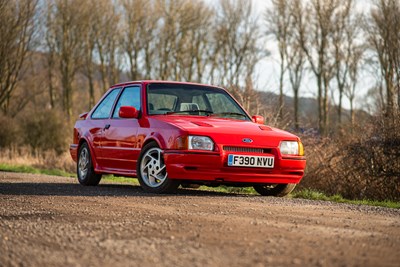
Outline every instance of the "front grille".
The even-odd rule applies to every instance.
[[[272,149],[257,148],[245,147],[228,146],[224,146],[223,148],[225,151],[236,152],[242,152],[247,153],[245,152],[252,153],[265,153],[270,154],[272,153]]]

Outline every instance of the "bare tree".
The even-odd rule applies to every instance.
[[[29,49],[35,29],[34,24],[34,17],[38,1],[23,0],[17,1],[0,0],[0,83],[0,107],[6,115],[12,94],[18,82],[21,70]]]
[[[337,111],[339,125],[341,124],[342,116],[342,105],[345,88],[348,82],[349,76],[350,61],[353,55],[355,44],[354,44],[357,37],[357,30],[359,26],[352,21],[353,1],[351,0],[340,2],[341,8],[337,12],[333,19],[332,43],[333,47],[334,73],[336,79],[337,87],[339,95]],[[353,69],[355,72],[357,69]]]
[[[199,15],[196,24],[196,28],[191,30],[192,41],[190,47],[191,47],[190,52],[192,56],[193,73],[194,74],[190,76],[195,76],[194,80],[198,82],[207,82],[206,69],[210,61],[210,59],[207,53],[209,51],[210,45],[211,34],[213,29],[212,26],[212,19],[215,14],[215,11],[208,7],[202,2],[197,6],[195,6],[195,12]],[[192,78],[188,76],[188,80],[191,80]],[[196,10],[200,11],[197,13]]]
[[[160,26],[159,31],[160,39],[156,42],[161,48],[156,55],[157,55],[159,62],[159,71],[160,75],[168,79],[178,80],[182,79],[183,74],[189,66],[190,59],[184,60],[187,55],[188,47],[184,46],[188,37],[191,22],[190,21],[193,15],[190,9],[191,5],[190,1],[178,0],[173,1],[157,1],[157,5],[156,7],[160,15]]]
[[[186,1],[179,12],[176,23],[179,25],[180,33],[176,38],[176,46],[174,51],[176,62],[176,72],[175,78],[190,81],[196,81],[200,82],[203,76],[207,62],[207,58],[204,56],[209,43],[208,33],[212,30],[211,26],[212,10],[205,5],[203,1]]]
[[[147,21],[153,16],[157,16],[152,11],[152,1],[140,0],[121,0],[122,7],[123,7],[124,27],[123,29],[125,33],[123,39],[123,45],[129,61],[130,71],[130,77],[132,80],[136,80],[142,77],[140,65],[140,54],[144,45],[143,41],[141,37],[148,31],[153,29],[146,27]]]
[[[292,17],[290,13],[290,5],[293,4],[292,1],[286,0],[272,0],[272,4],[271,8],[267,9],[265,13],[265,20],[267,24],[267,35],[273,35],[274,39],[277,41],[279,50],[280,65],[279,80],[279,118],[282,119],[283,117],[284,101],[283,86],[286,67],[287,62],[286,55],[287,48],[290,31],[291,21]]]
[[[7,111],[7,115],[12,118],[17,117],[21,112],[23,115],[23,110],[29,107],[29,104],[32,104],[33,108],[32,109],[36,111],[38,110],[42,111],[43,107],[47,107],[47,99],[44,98],[43,95],[46,91],[47,75],[46,70],[42,66],[43,61],[41,59],[43,56],[43,54],[34,52],[28,52],[27,58],[24,62],[21,73],[23,74],[19,78],[18,83],[12,95],[12,101],[9,106]]]
[[[94,56],[96,45],[96,41],[98,38],[97,17],[98,18],[102,17],[103,13],[99,12],[98,5],[98,1],[91,0],[82,3],[81,6],[82,18],[81,22],[83,26],[81,33],[83,37],[83,74],[87,77],[88,81],[89,93],[89,98],[88,107],[89,109],[94,106],[95,102],[94,95],[94,68],[95,70],[94,61]]]
[[[143,55],[143,78],[147,79],[151,79],[154,74],[152,73],[154,69],[155,53],[157,50],[157,48],[155,40],[157,39],[156,32],[157,27],[157,23],[159,19],[155,10],[154,6],[146,5],[146,14],[154,14],[151,16],[147,16],[143,23],[143,28],[147,30],[140,31],[140,37],[142,41]]]
[[[303,76],[305,72],[306,55],[299,41],[300,32],[304,32],[305,31],[304,27],[305,23],[303,21],[304,8],[303,4],[299,1],[294,0],[289,2],[290,8],[290,15],[292,18],[289,26],[291,30],[288,34],[285,49],[285,55],[287,62],[287,70],[288,74],[294,97],[294,125],[296,130],[299,130],[300,126],[299,117],[299,93]]]
[[[365,28],[368,34],[368,40],[378,60],[380,67],[381,75],[384,81],[386,98],[385,105],[385,115],[390,125],[394,125],[398,119],[400,107],[400,54],[400,3],[395,0],[377,0],[374,7],[371,10],[370,19],[369,19]]]
[[[213,54],[215,65],[213,69],[219,77],[219,83],[225,85],[231,85],[238,86],[242,80],[244,83],[248,73],[249,64],[245,64],[246,58],[253,57],[255,66],[260,59],[260,51],[257,41],[260,37],[259,27],[257,23],[257,19],[253,16],[253,10],[251,1],[244,1],[220,0],[220,5],[217,10],[217,16],[214,34],[214,38],[215,46],[213,50]]]
[[[81,67],[84,49],[83,48],[83,40],[84,24],[82,23],[84,16],[81,7],[81,2],[77,0],[54,0],[54,4],[52,7],[52,12],[50,16],[48,16],[48,28],[46,31],[47,34],[52,35],[48,40],[53,40],[55,52],[60,62],[59,67],[61,78],[61,83],[63,91],[62,98],[63,109],[69,120],[72,114],[72,100],[74,88],[74,79],[80,67]]]
[[[356,87],[358,82],[361,65],[365,49],[363,45],[357,45],[352,48],[352,54],[350,58],[349,65],[349,79],[344,89],[344,95],[349,99],[350,105],[350,115],[351,125],[354,126],[355,120],[354,108],[354,104],[356,93]]]
[[[331,46],[330,38],[334,29],[333,22],[336,12],[340,7],[340,0],[311,0],[311,2],[307,5],[302,22],[303,24],[296,24],[299,34],[299,41],[307,57],[309,65],[317,80],[318,96],[318,119],[319,129],[322,135],[327,134],[329,101],[328,97],[329,85],[333,76],[333,66],[332,57],[328,54]]]
[[[109,86],[118,82],[121,70],[121,66],[123,50],[122,34],[126,30],[121,28],[121,16],[118,12],[119,5],[112,0],[103,0],[96,3],[99,15],[94,20],[94,26],[96,30],[96,37],[95,41],[96,45],[95,54],[98,59],[94,61],[99,64],[99,68],[102,84],[102,94],[109,88]],[[128,11],[134,13],[134,10],[125,10]]]
[[[206,70],[208,59],[206,55],[209,44],[209,35],[212,30],[211,23],[213,10],[202,1],[175,0],[171,1],[158,0],[153,2],[148,2],[146,8],[150,10],[153,16],[144,16],[142,20],[142,30],[136,32],[140,37],[133,37],[140,40],[134,53],[136,56],[138,69],[142,71],[145,77],[154,76],[158,78],[165,79],[196,81],[201,81]]]
[[[57,65],[56,52],[56,47],[55,33],[51,32],[53,29],[51,26],[53,22],[53,8],[54,10],[53,2],[47,1],[46,4],[46,23],[44,37],[45,35],[45,46],[47,49],[46,59],[47,75],[47,83],[49,96],[50,108],[54,110],[57,96],[56,97],[56,92],[54,82],[56,74],[54,73]]]

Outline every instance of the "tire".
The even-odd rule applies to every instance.
[[[293,191],[296,186],[296,184],[271,184],[269,185],[257,185],[253,186],[256,192],[263,196],[268,196],[283,197],[287,195]]]
[[[102,175],[100,174],[96,174],[93,167],[92,159],[91,157],[90,150],[87,143],[83,143],[80,148],[78,153],[77,168],[77,175],[79,183],[86,186],[94,186],[98,185],[101,179]]]
[[[172,193],[179,187],[179,182],[168,178],[168,174],[166,168],[163,157],[163,152],[154,141],[144,146],[138,160],[137,165],[137,173],[139,182],[144,191],[150,193]]]

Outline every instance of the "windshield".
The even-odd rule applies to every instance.
[[[182,115],[186,114],[190,115],[205,116],[214,116],[238,119],[243,120],[251,120],[248,116],[232,97],[223,90],[217,88],[198,85],[178,84],[159,84],[155,83],[149,85],[147,91],[148,111],[149,115],[157,115],[161,114],[172,115],[177,114]]]

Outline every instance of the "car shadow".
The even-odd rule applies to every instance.
[[[65,183],[6,183],[2,182],[0,185],[0,195],[23,195],[46,196],[83,196],[87,197],[94,196],[92,197],[102,196],[112,196],[116,197],[123,196],[159,196],[174,195],[197,196],[244,196],[244,194],[217,192],[195,189],[183,189],[179,188],[174,194],[153,194],[144,192],[141,187],[137,185],[104,183],[97,186],[83,186],[79,184]]]

